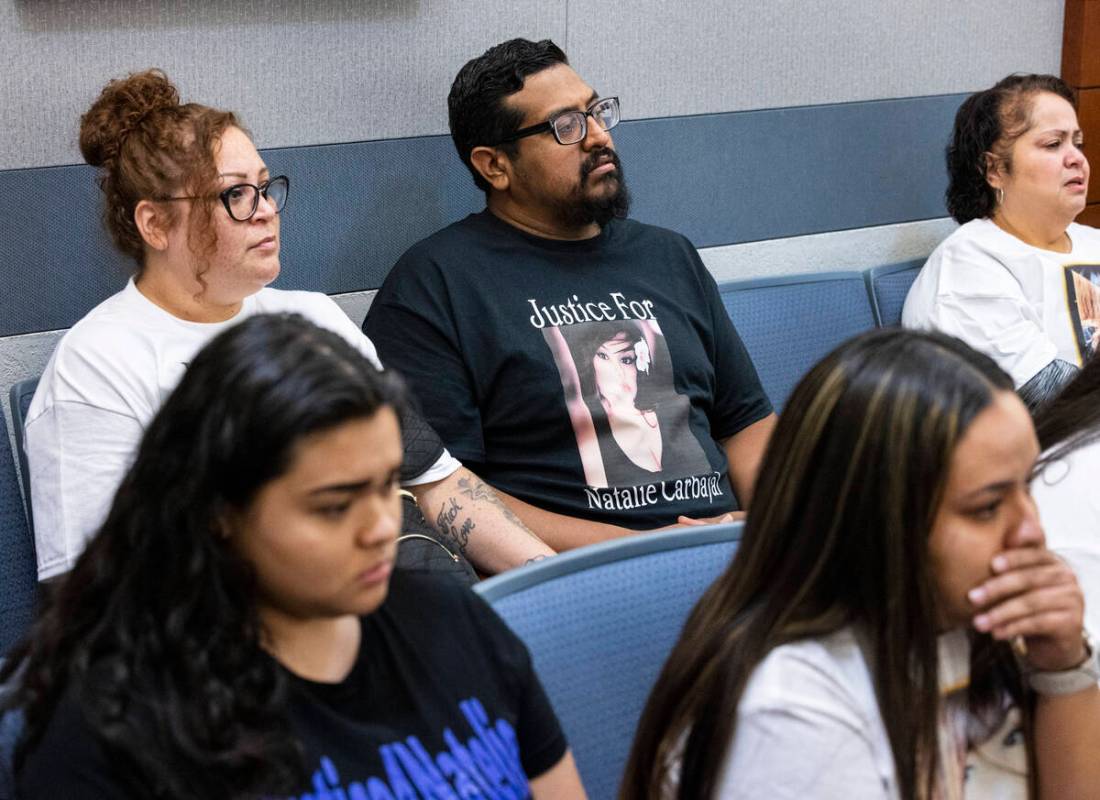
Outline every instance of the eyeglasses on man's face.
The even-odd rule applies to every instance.
[[[223,190],[217,195],[231,218],[242,222],[250,220],[258,210],[259,202],[261,196],[273,206],[275,213],[281,212],[286,203],[289,190],[289,178],[285,176],[276,176],[258,185],[246,183],[235,184]],[[202,199],[196,196],[170,196],[157,199],[164,200],[189,200]]]
[[[575,144],[584,140],[588,133],[587,120],[590,116],[600,128],[606,131],[616,126],[620,120],[620,106],[618,97],[610,97],[597,100],[584,111],[573,110],[559,113],[545,122],[523,128],[498,142],[495,146],[548,131],[552,132],[558,143],[564,145]]]

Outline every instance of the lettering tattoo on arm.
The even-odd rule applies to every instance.
[[[458,479],[461,494],[475,501],[484,501],[496,506],[509,521],[532,538],[541,541],[527,526],[500,498],[491,487],[479,479],[475,480],[465,477]]]
[[[457,521],[463,507],[458,504],[455,498],[451,497],[441,508],[436,520],[436,527],[442,534],[452,540],[462,556],[465,558],[471,532],[476,526],[473,520],[467,516],[459,525]]]

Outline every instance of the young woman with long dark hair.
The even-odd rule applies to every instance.
[[[350,798],[405,797],[414,785],[433,796],[455,796],[475,787],[516,797],[584,797],[572,758],[523,645],[468,588],[393,568],[400,525],[401,393],[344,338],[294,315],[257,315],[222,333],[200,352],[150,424],[101,529],[50,597],[28,640],[11,654],[0,678],[15,681],[10,703],[25,712],[26,728],[15,767],[21,798],[198,798],[316,797],[319,791]]]
[[[1083,596],[1070,569],[1047,549],[1027,485],[1039,450],[1029,416],[1007,375],[989,359],[948,336],[885,329],[863,335],[839,347],[808,374],[793,393],[765,457],[744,535],[734,561],[697,604],[647,703],[620,795],[625,798],[835,798],[1088,797],[1100,783],[1100,702],[1095,655],[1082,637]]]

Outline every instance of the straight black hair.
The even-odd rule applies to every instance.
[[[1035,417],[1036,431],[1043,453],[1042,463],[1049,463],[1100,439],[1100,359],[1092,356],[1069,384],[1051,401],[1039,409]]]
[[[937,726],[940,702],[937,649],[937,610],[927,544],[955,448],[973,420],[1001,392],[1012,392],[1013,382],[991,359],[942,334],[889,329],[868,332],[840,346],[809,372],[792,393],[764,458],[742,540],[733,562],[697,603],[651,694],[643,712],[620,794],[622,800],[672,797],[695,800],[713,798],[723,760],[736,732],[737,708],[750,675],[772,649],[787,643],[828,634],[853,625],[867,645],[879,710],[889,738],[902,800],[929,797],[937,768]],[[989,687],[1022,693],[1010,650],[987,637],[975,643],[970,702],[979,708],[1003,695]]]
[[[564,52],[549,39],[533,42],[519,37],[496,45],[464,65],[455,78],[448,96],[449,126],[456,150],[473,177],[475,184],[484,192],[489,193],[490,187],[471,162],[471,152],[475,147],[495,145],[518,129],[522,121],[521,113],[504,105],[505,98],[522,90],[527,77],[558,64],[569,64]],[[509,143],[499,146],[514,157],[517,144]]]

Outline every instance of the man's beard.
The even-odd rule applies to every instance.
[[[578,228],[594,223],[602,228],[614,218],[625,218],[629,213],[630,196],[625,183],[620,161],[615,151],[609,148],[601,148],[590,155],[581,166],[580,181],[574,196],[561,202],[557,209],[559,220],[565,227]],[[615,165],[615,171],[599,176],[596,180],[597,184],[610,181],[615,183],[615,191],[593,199],[585,190],[591,172],[608,159]]]

